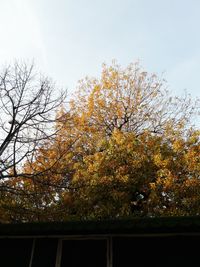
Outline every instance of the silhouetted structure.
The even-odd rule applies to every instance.
[[[15,224],[4,224],[0,225],[0,266],[5,267],[18,266],[23,267],[27,266],[32,267],[81,267],[126,267],[139,266],[180,267],[189,266],[191,267],[200,265],[199,253],[200,231],[200,217],[171,217],[167,218],[140,218],[129,220],[99,221],[67,222]]]

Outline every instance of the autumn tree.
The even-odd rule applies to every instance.
[[[189,130],[185,138],[179,135],[174,135],[170,137],[167,151],[163,154],[159,152],[154,156],[156,165],[159,170],[158,170],[156,178],[154,182],[150,184],[150,190],[151,192],[148,203],[149,213],[155,216],[176,216],[180,215],[184,216],[193,215],[199,215],[200,211],[199,207],[200,201],[200,130]]]
[[[54,129],[59,129],[54,140],[46,143],[39,148],[33,161],[26,160],[23,166],[23,171],[36,178],[23,180],[19,177],[16,178],[14,188],[23,193],[16,197],[7,193],[5,200],[9,199],[8,205],[4,200],[2,213],[8,221],[17,220],[31,221],[46,220],[91,219],[113,218],[143,216],[157,216],[183,214],[197,214],[199,199],[199,132],[192,125],[192,119],[198,114],[199,104],[198,100],[193,102],[188,94],[183,97],[173,97],[168,91],[164,80],[159,78],[154,74],[150,75],[141,68],[138,63],[130,65],[126,68],[122,68],[114,62],[111,66],[103,64],[101,78],[86,78],[78,82],[77,90],[70,101],[69,109],[60,108]],[[185,195],[183,206],[180,197],[183,191]]]
[[[28,163],[34,162],[40,148],[45,144],[53,142],[53,141],[59,128],[55,129],[55,113],[65,99],[65,93],[56,91],[56,88],[53,82],[48,78],[36,72],[33,65],[29,65],[25,63],[16,62],[16,63],[3,69],[0,74],[0,189],[1,195],[5,192],[9,193],[17,194],[19,190],[17,186],[17,180],[21,177],[35,179],[37,175],[42,174],[34,172],[34,177],[32,172],[26,172],[23,166],[25,162]],[[47,168],[51,168],[50,164]]]
[[[195,111],[197,103],[192,103],[190,97],[186,95],[183,98],[179,97],[172,97],[166,88],[165,81],[159,78],[154,74],[150,75],[146,72],[142,70],[138,63],[134,64],[130,64],[127,68],[122,68],[114,62],[111,66],[103,65],[100,79],[92,78],[87,78],[79,81],[79,85],[74,97],[71,101],[71,107],[75,115],[79,115],[80,120],[79,124],[84,126],[88,131],[103,132],[107,135],[111,135],[114,129],[121,130],[125,132],[134,132],[137,136],[147,130],[155,134],[162,134],[168,126],[173,125],[174,129],[183,125],[188,125],[191,121],[191,116]]]
[[[182,138],[178,133],[165,139],[159,136],[156,136],[149,132],[146,132],[137,137],[134,133],[126,133],[115,130],[110,139],[104,142],[104,149],[96,152],[91,155],[85,156],[82,162],[77,163],[76,168],[76,172],[73,179],[73,186],[78,189],[72,192],[66,192],[66,206],[71,204],[77,218],[92,219],[113,218],[143,216],[162,216],[185,215],[199,215],[200,169],[200,136],[198,131],[191,130],[187,138]],[[72,198],[74,202],[70,202]]]
[[[199,133],[192,128],[192,120],[199,110],[199,100],[193,101],[187,93],[184,97],[173,97],[167,90],[164,80],[159,79],[155,74],[150,75],[142,70],[138,64],[130,64],[125,70],[114,62],[111,66],[103,65],[101,77],[97,79],[88,77],[80,81],[74,97],[71,101],[71,113],[75,116],[74,129],[83,135],[79,141],[79,160],[74,164],[75,171],[72,181],[74,192],[66,191],[65,197],[66,205],[71,205],[71,209],[78,218],[110,218],[124,216],[140,216],[160,214],[171,214],[165,211],[165,205],[159,207],[160,213],[152,209],[152,205],[157,206],[161,195],[169,196],[166,192],[161,190],[159,183],[164,183],[168,176],[163,174],[168,171],[165,165],[158,165],[159,156],[165,163],[170,161],[168,175],[172,172],[171,188],[185,179],[187,185],[191,183],[191,178],[195,179],[194,184],[198,185],[199,143],[198,139]],[[184,154],[184,147],[190,144],[191,136],[196,136],[196,148],[187,148],[197,151],[189,154],[196,169],[196,174],[192,173],[187,169],[190,159],[188,155],[182,163],[180,155]],[[156,184],[160,190],[157,194],[158,198],[153,203],[153,190]],[[174,209],[182,210],[176,206],[177,201],[169,197]],[[179,142],[183,144],[174,152],[174,146]],[[181,189],[177,190],[176,194],[181,194]],[[190,212],[194,214],[198,211],[194,209]]]
[[[73,146],[76,142],[76,138],[71,136],[70,131],[71,127],[63,127],[63,118],[66,124],[70,125],[71,118],[65,113],[63,117],[62,107],[57,114],[56,118],[54,119],[53,130],[51,133],[50,138],[44,139],[42,143],[34,150],[34,154],[30,161],[29,159],[24,161],[20,170],[16,176],[12,175],[12,179],[10,178],[3,181],[2,185],[5,189],[0,191],[1,196],[0,203],[0,221],[8,222],[27,221],[43,221],[59,219],[63,214],[62,209],[58,207],[60,200],[60,195],[68,186],[69,181],[72,177],[73,172],[72,161],[73,153],[72,155]],[[65,134],[67,129],[68,136]]]

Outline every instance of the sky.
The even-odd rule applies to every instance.
[[[193,97],[200,97],[200,14],[200,0],[94,0],[0,0],[0,66],[11,63],[15,60],[34,61],[37,69],[46,74],[56,81],[58,86],[68,90],[70,95],[75,89],[78,80],[87,76],[99,77],[102,63],[110,64],[114,58],[120,65],[125,66],[132,62],[139,61],[145,71],[161,75],[167,80],[168,88],[175,94],[182,95],[186,89]]]

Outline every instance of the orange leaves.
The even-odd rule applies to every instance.
[[[185,137],[178,135],[171,136],[168,140],[168,145],[171,150],[169,149],[168,153],[161,154],[154,157],[155,162],[159,168],[157,172],[158,177],[156,181],[150,184],[152,190],[150,199],[153,197],[154,201],[148,203],[153,204],[155,205],[155,198],[160,207],[156,209],[156,214],[173,215],[194,215],[199,214],[200,210],[199,208],[200,200],[200,182],[199,178],[200,170],[199,166],[200,157],[199,134],[195,131],[189,130],[191,131],[189,135]],[[150,208],[154,210],[153,206]]]
[[[70,101],[69,111],[61,107],[57,115],[57,122],[55,126],[58,131],[54,140],[45,143],[36,153],[32,162],[26,162],[23,169],[28,173],[34,174],[39,171],[43,172],[39,179],[13,180],[12,186],[26,190],[33,197],[29,199],[23,196],[20,201],[29,207],[40,212],[40,217],[44,210],[57,212],[61,219],[78,218],[84,219],[105,218],[117,218],[125,216],[154,216],[190,214],[197,214],[200,210],[200,139],[199,132],[186,127],[195,108],[187,97],[183,99],[171,97],[164,87],[164,81],[160,79],[154,74],[150,75],[141,69],[138,63],[122,68],[114,62],[109,66],[103,65],[100,79],[86,77],[78,83],[77,91]],[[46,213],[44,218],[48,218]]]
[[[179,139],[177,139],[173,142],[173,146],[172,144],[174,152],[177,152],[182,150],[183,148],[184,150],[184,145],[185,145],[184,141]]]

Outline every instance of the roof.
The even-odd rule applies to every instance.
[[[126,220],[118,220],[80,221],[58,222],[25,223],[9,224],[0,224],[0,237],[23,236],[55,236],[78,235],[124,235],[128,234],[133,235],[154,234],[187,233],[191,233],[200,234],[200,216],[196,217],[170,217],[148,218],[137,218]]]

